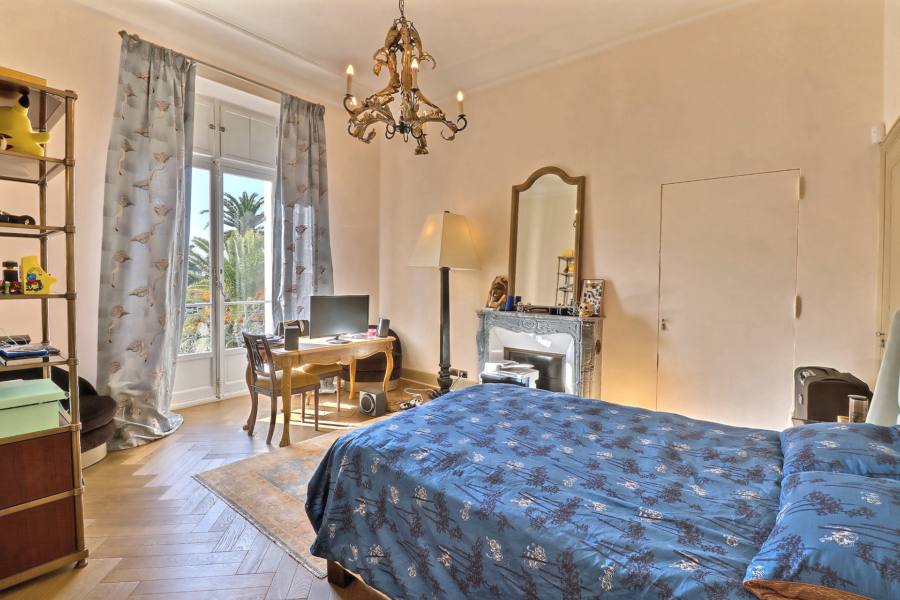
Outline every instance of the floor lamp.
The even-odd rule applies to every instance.
[[[441,395],[449,392],[452,381],[450,373],[449,290],[449,269],[478,270],[480,266],[465,216],[443,212],[428,216],[418,239],[408,266],[440,269],[441,277],[440,340],[440,359],[438,380]]]

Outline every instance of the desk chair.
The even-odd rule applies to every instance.
[[[342,365],[337,363],[321,365],[317,364],[309,364],[301,367],[302,371],[316,377],[320,380],[328,379],[334,377],[336,380],[337,413],[340,414]],[[308,336],[309,332],[309,321],[297,319],[290,321],[286,321],[277,328],[276,335],[284,336],[284,328],[288,326],[295,326],[299,327],[301,336]],[[304,412],[309,400],[308,393],[303,404]]]
[[[248,422],[248,435],[252,436],[257,416],[258,406],[258,394],[271,397],[271,417],[266,443],[271,443],[277,418],[278,406],[277,399],[282,386],[283,371],[276,371],[271,351],[265,335],[243,334],[244,343],[247,350],[251,381],[250,383],[251,413]],[[315,430],[318,431],[319,396],[320,381],[317,377],[299,370],[291,370],[291,395],[304,394],[313,391],[315,399]],[[286,413],[284,427],[290,427],[290,415]],[[301,420],[305,421],[306,412],[304,408]]]

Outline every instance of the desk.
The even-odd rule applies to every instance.
[[[329,364],[338,363],[350,366],[350,391],[351,399],[355,391],[356,360],[382,352],[386,355],[387,365],[383,388],[387,389],[393,367],[393,359],[392,352],[394,337],[384,338],[365,338],[353,340],[346,344],[327,344],[328,338],[300,338],[299,348],[295,350],[287,350],[283,348],[275,348],[271,350],[276,367],[286,372],[307,364]],[[290,445],[291,383],[291,377],[284,377],[281,391],[285,421],[282,440],[279,445],[282,447]],[[247,375],[249,387],[249,365]]]

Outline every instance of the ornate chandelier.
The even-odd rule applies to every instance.
[[[344,99],[344,107],[350,115],[348,130],[349,134],[365,143],[370,143],[376,134],[375,130],[368,131],[369,127],[380,122],[385,124],[385,138],[392,139],[399,132],[406,142],[411,135],[417,142],[416,155],[428,154],[426,124],[434,121],[452,132],[448,138],[441,129],[441,137],[448,141],[454,140],[457,133],[465,129],[468,124],[463,109],[463,93],[458,91],[459,115],[455,123],[447,119],[442,109],[424,96],[418,87],[418,75],[421,63],[431,61],[433,70],[436,65],[434,58],[422,49],[421,39],[413,24],[404,16],[404,0],[399,0],[400,18],[395,20],[386,37],[385,45],[374,54],[374,74],[379,75],[385,66],[389,75],[388,85],[359,104],[352,94],[352,81],[354,73],[352,65],[347,68],[347,92]],[[399,92],[399,120],[395,118],[390,106]]]

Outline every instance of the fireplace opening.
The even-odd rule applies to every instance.
[[[538,371],[539,377],[536,382],[536,388],[544,390],[565,393],[565,372],[566,360],[565,355],[512,348],[506,347],[504,351],[504,359],[533,365],[534,369]]]

